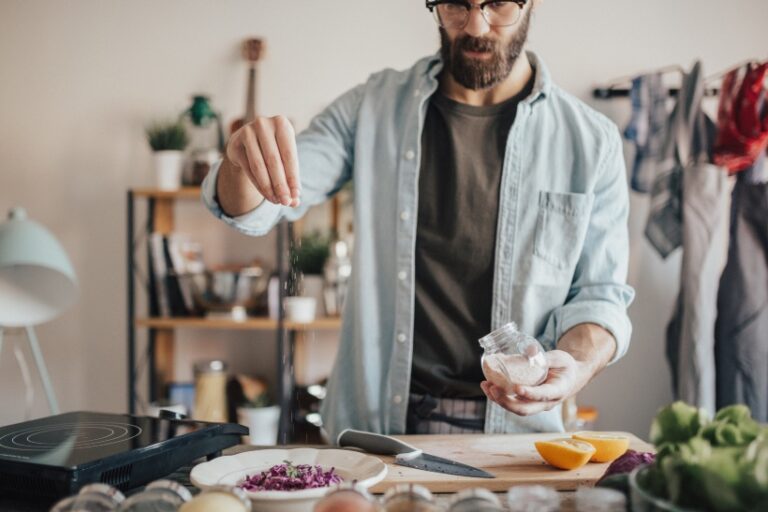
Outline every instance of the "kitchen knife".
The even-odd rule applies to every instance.
[[[495,476],[483,470],[458,462],[428,454],[413,446],[389,436],[350,429],[346,429],[339,434],[337,444],[341,447],[356,447],[370,453],[395,456],[395,464],[427,471],[453,475],[480,478],[495,478]]]

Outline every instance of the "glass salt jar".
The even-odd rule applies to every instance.
[[[480,339],[479,343],[484,350],[481,361],[484,375],[489,382],[504,389],[507,395],[514,396],[515,385],[535,386],[540,384],[546,380],[549,368],[544,349],[536,339],[519,331],[516,323],[512,322],[503,326]]]
[[[399,484],[387,490],[382,499],[382,507],[385,512],[438,512],[442,509],[434,502],[433,496],[429,490],[422,486],[415,484]]]
[[[347,482],[328,492],[328,494],[315,505],[313,512],[378,512],[379,508],[376,499],[366,489],[355,482]]]
[[[153,482],[146,486],[145,490],[129,497],[123,502],[117,510],[120,512],[177,512],[180,507],[185,503],[191,500],[192,496],[189,490],[181,484],[167,479],[161,479]]]
[[[106,484],[100,483],[95,483],[84,486],[78,494],[64,499],[55,504],[50,512],[105,512],[114,511],[125,499],[124,495],[117,489]]]
[[[452,497],[448,508],[448,512],[503,512],[504,509],[498,497],[489,490],[481,488],[471,488],[459,492]]]

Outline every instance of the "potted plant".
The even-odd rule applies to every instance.
[[[277,440],[280,411],[279,405],[272,405],[269,399],[268,388],[263,380],[242,375],[238,375],[230,381],[230,396],[235,397],[237,422],[249,428],[249,436],[245,439],[246,444],[271,446],[276,444]]]
[[[321,315],[325,314],[322,307],[323,303],[324,280],[323,275],[325,264],[330,254],[331,238],[317,231],[303,236],[291,247],[291,261],[293,270],[289,284],[290,295],[314,298],[316,307]]]
[[[183,167],[183,151],[189,143],[189,138],[183,125],[176,121],[165,121],[154,123],[145,129],[148,142],[153,152],[158,188],[165,190],[171,190],[178,189],[181,185],[181,175]]]

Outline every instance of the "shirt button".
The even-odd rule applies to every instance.
[[[400,404],[402,401],[403,400],[401,395],[395,395],[393,398],[393,402],[396,404]]]
[[[403,210],[400,214],[400,218],[402,221],[406,221],[409,219],[410,215],[408,211],[407,210]]]
[[[405,343],[405,342],[407,338],[405,334],[403,333],[401,333],[397,335],[397,341],[400,343]]]
[[[415,152],[412,150],[408,150],[407,152],[406,150],[405,156],[406,160],[413,160],[415,157]]]
[[[402,281],[404,281],[407,277],[407,272],[403,271],[400,271],[398,274],[398,279]]]

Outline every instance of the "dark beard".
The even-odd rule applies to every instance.
[[[440,28],[442,59],[445,67],[451,74],[456,82],[468,89],[474,90],[490,88],[504,80],[510,73],[516,60],[522,53],[527,37],[529,26],[531,9],[521,17],[519,28],[505,49],[498,40],[483,38],[478,38],[466,35],[459,37],[452,43],[444,29]],[[463,54],[463,50],[472,51],[492,51],[491,57],[484,60],[470,59]]]

